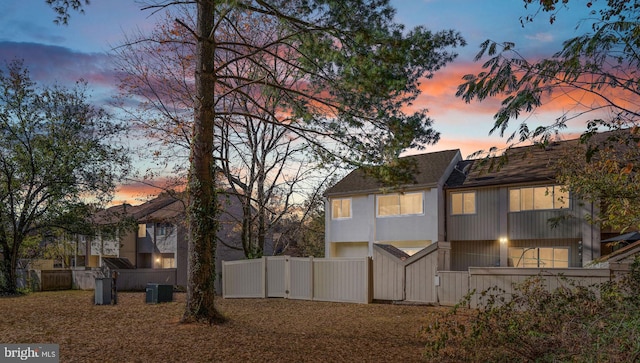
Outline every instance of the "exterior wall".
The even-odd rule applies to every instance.
[[[144,237],[138,236],[137,239],[137,253],[154,253],[155,249],[153,237],[154,235],[154,223],[146,223],[146,233]],[[141,266],[136,266],[139,267]]]
[[[178,231],[177,226],[172,224],[164,223],[156,223],[155,226],[156,233],[155,238],[155,251],[158,253],[174,253],[177,251]],[[160,234],[161,227],[163,227],[165,231],[164,235]]]
[[[376,224],[375,228],[376,238],[375,242],[396,241],[407,241],[416,240],[421,241],[426,240],[434,242],[438,240],[438,194],[436,188],[423,191],[423,214],[419,215],[396,216],[386,217],[376,217]],[[374,202],[373,210],[375,214],[376,207]],[[371,199],[375,200],[375,196]]]
[[[487,240],[498,240],[500,233],[500,206],[501,200],[499,188],[492,188],[490,189],[476,189],[476,213],[467,215],[451,215],[451,193],[447,192],[447,240],[454,241]],[[506,193],[503,192],[504,198],[506,198]]]
[[[137,264],[136,242],[137,234],[137,230],[130,230],[125,232],[121,238],[121,242],[119,252],[119,257],[128,259],[135,267]]]
[[[480,240],[476,241],[451,241],[451,271],[465,271],[470,267],[493,267],[500,266],[500,244],[498,240]]]
[[[331,219],[331,197],[325,203],[326,217],[325,252],[326,257],[356,257],[373,256],[373,243],[387,243],[403,248],[423,248],[436,241],[440,238],[444,238],[444,222],[442,216],[442,192],[437,188],[423,190],[423,214],[419,215],[393,216],[377,217],[376,194],[370,194],[366,196],[351,196],[351,218]],[[362,248],[366,243],[366,251]]]
[[[362,257],[367,257],[369,254],[369,242],[335,242],[330,244],[330,256],[333,257],[353,258]]]
[[[331,198],[326,202],[325,207],[329,228],[327,236],[329,242],[351,242],[372,241],[374,237],[375,199],[374,195],[358,196],[351,197],[351,218],[335,219],[331,218]]]
[[[594,213],[592,205],[572,197],[568,208],[560,210],[539,210],[515,212],[509,212],[509,186],[447,190],[447,240],[452,242],[452,270],[462,271],[470,267],[508,267],[508,247],[552,247],[570,246],[569,267],[579,267],[600,256],[600,230],[595,226],[588,223],[583,216]],[[476,191],[476,213],[471,215],[451,215],[451,192],[462,191]],[[567,216],[569,218],[561,219],[556,227],[551,226],[549,219]]]

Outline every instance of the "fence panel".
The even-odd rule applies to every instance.
[[[330,259],[314,259],[313,280],[313,300],[340,302],[371,303],[372,299],[372,268],[371,257],[354,259],[350,258]]]
[[[223,261],[222,268],[222,281],[223,297],[228,298],[262,298],[267,297],[267,282],[265,274],[266,268],[266,258],[261,259],[230,261]]]
[[[253,298],[276,297],[342,302],[368,303],[372,301],[372,267],[371,258],[347,259],[334,259],[292,258],[286,257],[265,257],[260,260],[250,260],[223,262],[223,298]]]
[[[290,258],[290,285],[289,298],[294,299],[313,300],[313,257],[309,258]]]
[[[286,274],[287,262],[288,257],[282,256],[277,256],[275,257],[265,257],[267,266],[267,297],[277,297],[282,298],[286,297],[287,291],[287,283]]]
[[[40,275],[41,279],[41,287],[42,291],[65,290],[70,290],[72,287],[72,272],[69,270],[42,270]]]
[[[115,270],[118,272],[118,276],[116,286],[119,291],[145,291],[146,287],[148,283],[153,283],[169,285],[176,285],[177,270],[174,268],[170,269],[125,269]]]
[[[437,289],[438,301],[440,305],[449,306],[453,306],[459,302],[469,291],[469,273],[465,271],[464,272],[456,271],[438,271],[439,284],[438,284]]]
[[[514,293],[513,285],[520,283],[530,277],[539,276],[542,278],[547,291],[552,291],[561,286],[569,286],[570,282],[582,286],[588,286],[605,282],[610,280],[610,269],[586,269],[582,268],[554,269],[518,268],[469,268],[469,290],[475,289],[476,293],[472,296],[471,303],[472,308],[478,307],[479,301],[479,295],[483,291],[496,286],[504,291],[504,294],[507,298]]]

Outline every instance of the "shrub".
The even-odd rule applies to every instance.
[[[587,287],[579,286],[561,276],[562,286],[552,292],[547,291],[543,277],[536,276],[514,286],[514,293],[508,297],[503,290],[493,287],[478,294],[478,309],[464,309],[474,292],[470,293],[463,301],[446,314],[435,319],[433,324],[422,329],[426,344],[425,356],[428,360],[440,362],[482,361],[499,362],[628,362],[640,360],[640,265],[636,260],[630,273],[614,281]]]

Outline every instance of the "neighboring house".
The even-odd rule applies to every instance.
[[[407,157],[413,159],[418,170],[412,183],[393,188],[386,188],[376,179],[367,175],[360,169],[355,170],[325,192],[326,202],[325,257],[360,257],[373,255],[373,244],[390,245],[411,255],[435,242],[445,240],[445,201],[443,188],[446,180],[462,157],[459,150],[449,150],[412,156]]]
[[[479,160],[460,161],[446,182],[447,210],[447,239],[451,244],[451,270],[465,270],[469,267],[507,266],[514,267],[580,267],[600,256],[600,228],[588,222],[585,216],[594,214],[598,207],[592,203],[579,200],[555,181],[555,172],[551,163],[561,157],[569,145],[576,140],[553,143],[546,147],[532,146],[513,148],[507,151],[505,164],[491,170],[486,166],[479,165]]]
[[[96,237],[79,236],[77,249],[76,266],[97,267],[116,264],[127,265],[127,260],[133,268],[163,269],[176,268],[177,285],[186,286],[188,257],[187,228],[185,221],[185,205],[183,201],[171,195],[164,194],[138,206],[122,205],[112,207],[97,213],[93,218],[94,222],[103,229],[110,229],[110,234],[98,233]],[[218,243],[216,254],[216,271],[218,276],[216,290],[220,292],[221,261],[237,260],[245,258],[241,247],[238,225],[243,210],[236,198],[220,193],[218,198],[222,212],[218,218],[220,228],[217,235],[224,243]],[[88,264],[81,263],[88,260]]]
[[[72,267],[99,267],[103,266],[103,258],[130,258],[135,256],[135,233],[130,226],[126,228],[126,221],[128,220],[132,223],[131,217],[136,208],[128,204],[121,204],[98,212],[91,216],[91,220],[94,225],[98,227],[96,235],[92,236],[79,235],[75,236],[76,245],[74,249],[74,256],[72,256]],[[134,257],[131,261],[135,261]]]

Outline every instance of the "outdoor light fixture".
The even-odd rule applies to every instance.
[[[508,240],[506,237],[501,237],[499,240],[501,244],[506,244]]]

